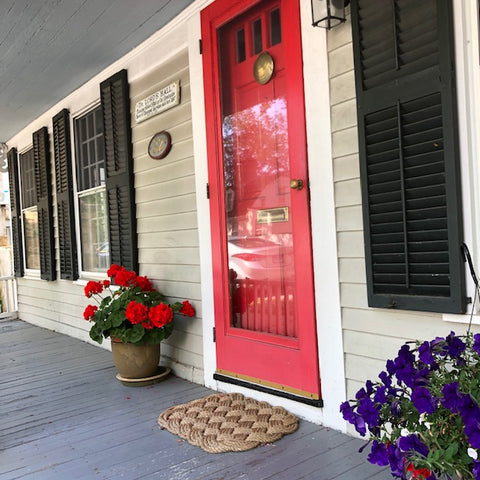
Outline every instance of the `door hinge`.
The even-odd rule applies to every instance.
[[[210,192],[209,183],[206,183],[206,198],[209,199],[210,199]]]
[[[213,336],[213,343],[216,343],[216,329],[214,326],[212,330]]]
[[[203,50],[202,39],[199,39],[199,54],[201,55],[203,54]]]

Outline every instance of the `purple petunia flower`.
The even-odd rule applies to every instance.
[[[441,401],[442,405],[450,410],[454,413],[458,412],[458,410],[462,397],[459,392],[459,382],[453,382],[448,384],[445,384],[442,390],[444,397]]]
[[[398,355],[394,361],[395,369],[395,374],[397,378],[400,382],[404,382],[408,387],[412,388],[414,385],[414,380],[416,371],[413,365],[415,361],[415,357],[411,351],[409,345],[403,345],[399,351]],[[388,369],[388,363],[387,366]]]
[[[424,368],[419,370],[414,373],[414,386],[418,387],[419,386],[425,386],[429,384],[430,371],[428,368]]]
[[[475,334],[473,338],[474,338],[473,350],[479,354],[480,354],[480,334],[478,333],[476,334]]]
[[[387,360],[386,367],[388,374],[392,376],[396,373],[397,368],[393,360]]]
[[[428,389],[422,386],[421,386],[412,390],[411,398],[412,402],[419,412],[420,414],[424,413],[430,414],[436,411],[436,399],[433,397]]]
[[[397,400],[395,400],[391,403],[390,408],[390,412],[391,412],[393,416],[398,417],[401,415],[401,409],[400,402]]]
[[[356,399],[359,400],[366,397],[367,395],[367,393],[364,387],[361,387],[357,392],[355,396]]]
[[[473,463],[473,468],[472,473],[474,474],[475,478],[475,480],[480,480],[480,461],[476,460],[474,460]]]
[[[418,351],[420,360],[427,365],[431,365],[435,360],[432,347],[428,341],[425,341],[419,346]]]
[[[411,388],[413,388],[415,381],[415,374],[416,372],[412,364],[406,364],[401,368],[399,368],[396,372],[396,376],[398,380],[399,381],[405,383],[405,385]]]
[[[392,385],[392,381],[390,376],[384,371],[382,371],[378,376],[385,386],[389,387]]]
[[[360,399],[359,404],[357,410],[358,414],[362,417],[367,424],[370,429],[372,429],[378,426],[380,419],[379,414],[379,410],[377,409],[372,401],[368,396],[364,398]]]
[[[348,401],[344,401],[340,406],[340,412],[341,412],[344,419],[350,423],[354,424],[355,414],[353,410],[353,409]]]
[[[467,437],[469,442],[472,447],[477,449],[480,448],[480,421],[472,421],[465,425],[464,432]]]
[[[399,449],[404,452],[414,451],[425,457],[429,456],[428,455],[428,447],[422,442],[421,442],[416,434],[412,434],[405,437],[401,437],[398,442]]]
[[[458,358],[465,350],[466,346],[464,342],[460,338],[456,337],[454,332],[452,331],[446,338],[448,353],[452,358]]]
[[[402,479],[406,479],[405,471],[404,470],[405,456],[398,446],[393,444],[387,445],[387,451],[388,459],[392,476]]]
[[[461,399],[458,404],[458,409],[461,417],[466,426],[468,424],[471,422],[476,422],[480,421],[480,408],[477,402],[473,400],[469,394],[461,394]]]
[[[366,434],[366,425],[364,419],[359,415],[355,413],[352,407],[348,401],[344,401],[340,406],[340,411],[344,419],[355,427],[356,430],[360,435],[365,436]]]
[[[374,388],[373,384],[371,380],[367,380],[366,383],[366,392],[369,396],[374,392]]]
[[[376,441],[378,440],[373,440],[373,441],[370,453],[367,458],[370,463],[379,465],[380,466],[385,466],[389,464],[389,461],[386,447],[383,443]]]
[[[354,422],[353,423],[356,430],[361,436],[365,436],[366,434],[366,425],[364,419],[359,415],[355,414]]]
[[[374,398],[374,402],[377,403],[384,404],[387,402],[386,391],[387,387],[385,386],[380,386],[375,393]]]

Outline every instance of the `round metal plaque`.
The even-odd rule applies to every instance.
[[[171,138],[170,134],[166,131],[162,131],[155,134],[151,139],[148,146],[148,152],[149,156],[153,159],[162,159],[166,157],[170,150],[171,146]]]
[[[268,52],[262,52],[255,61],[253,68],[253,72],[255,80],[260,84],[265,84],[269,82],[274,72],[274,60]]]

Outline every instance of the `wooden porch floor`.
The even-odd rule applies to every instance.
[[[208,454],[157,426],[157,417],[165,408],[210,394],[210,390],[172,376],[155,386],[137,388],[125,387],[115,379],[115,372],[109,352],[75,339],[18,321],[0,320],[0,480],[141,479],[184,480],[297,480],[304,479],[385,480],[391,478],[388,472],[370,465],[365,461],[366,455],[357,453],[364,442],[302,420],[298,430],[275,443],[242,453]]]

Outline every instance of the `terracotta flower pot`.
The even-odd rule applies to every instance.
[[[147,378],[153,376],[157,373],[160,356],[160,345],[137,345],[130,343],[123,343],[117,339],[112,339],[111,344],[114,363],[120,376],[129,379],[134,379]]]

